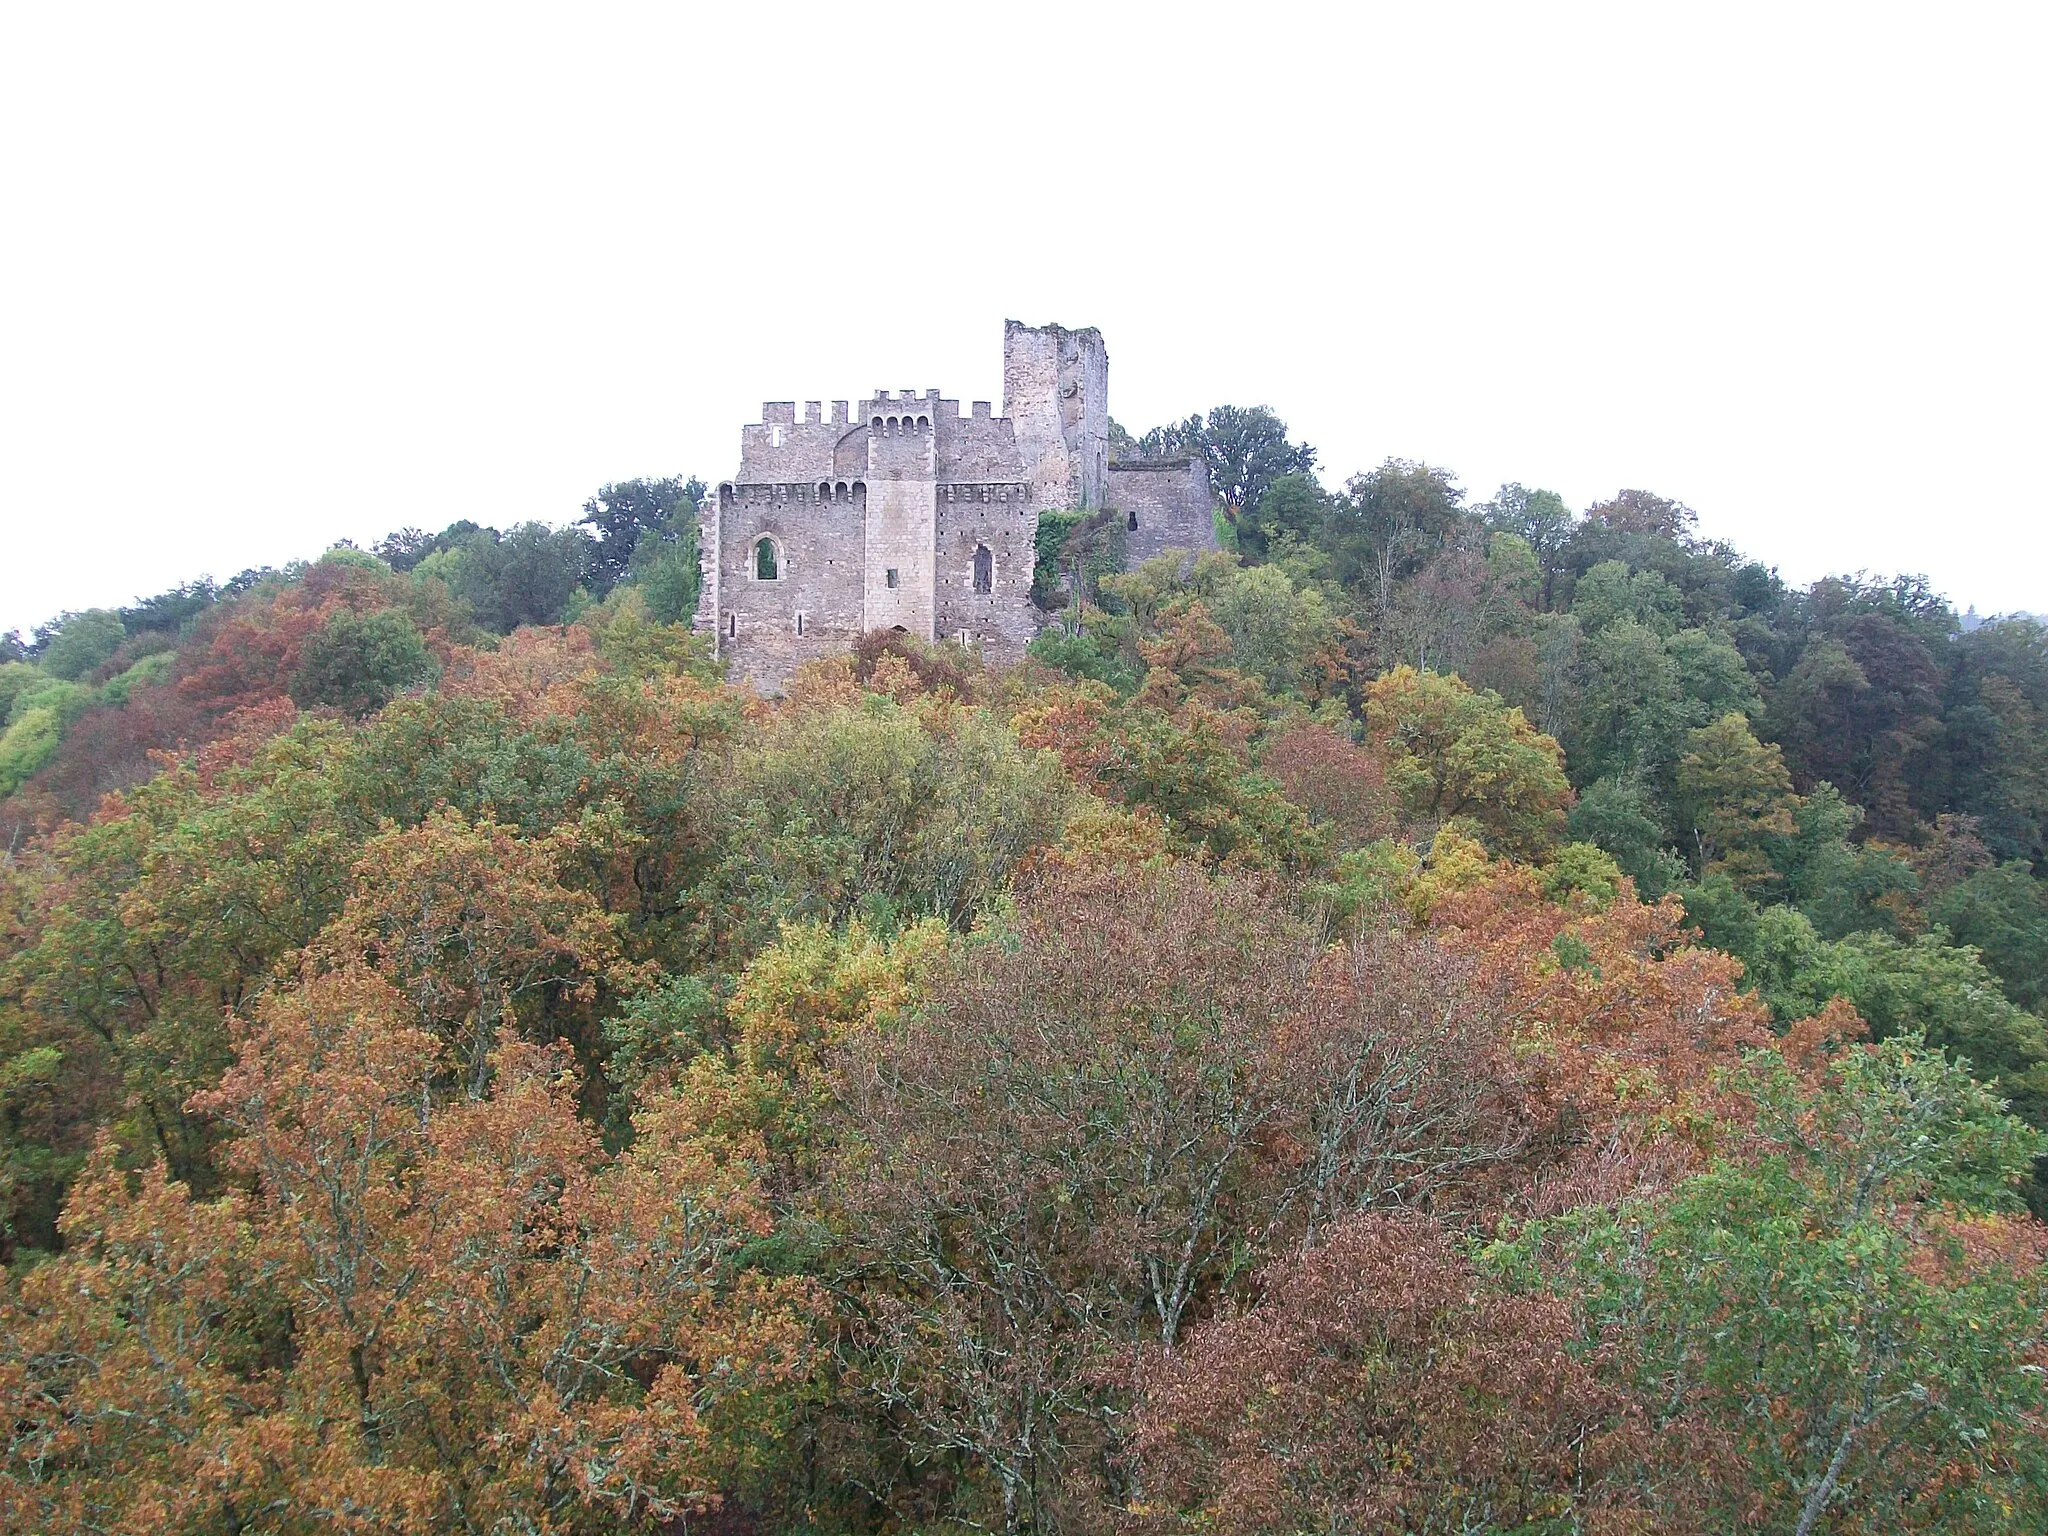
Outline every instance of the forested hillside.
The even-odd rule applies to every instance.
[[[766,700],[729,686],[687,621],[695,602],[694,480],[607,485],[569,527],[454,525],[53,621],[0,660],[0,1526],[59,1532],[1122,1532],[2015,1531],[2048,1526],[2048,847],[2048,632],[2028,619],[1964,626],[1922,580],[1839,576],[1796,590],[1666,498],[1627,489],[1583,512],[1516,484],[1475,502],[1443,470],[1395,460],[1332,489],[1270,411],[1223,409],[1116,443],[1122,455],[1207,458],[1223,552],[1123,568],[1118,517],[1045,517],[1036,590],[1049,622],[1018,669],[882,633]]]

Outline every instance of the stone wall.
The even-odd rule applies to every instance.
[[[846,402],[834,402],[833,421],[821,420],[821,402],[806,402],[806,420],[796,421],[794,402],[764,402],[762,422],[742,427],[742,462],[736,481],[755,484],[815,481],[833,477],[834,445],[849,428]]]
[[[1203,551],[1217,549],[1212,502],[1205,465],[1198,458],[1166,461],[1112,464],[1109,468],[1107,503],[1125,514],[1126,567],[1134,566],[1171,548]]]
[[[990,401],[972,401],[971,415],[963,418],[958,413],[958,401],[940,400],[936,421],[935,455],[936,475],[941,482],[983,483],[1017,480],[1022,472],[1021,456],[1011,420],[992,416]]]
[[[705,599],[700,602],[698,628],[712,628],[718,652],[732,661],[732,675],[768,691],[777,691],[798,664],[809,657],[843,652],[856,643],[863,628],[862,578],[868,498],[864,483],[854,482],[845,491],[806,484],[722,485],[713,498],[714,510],[699,526],[707,526],[705,552],[716,550],[715,568],[707,558]],[[766,539],[774,552],[774,577],[762,578],[758,546]]]
[[[957,640],[979,650],[991,663],[1008,664],[1020,658],[1038,628],[1030,597],[1035,561],[1035,540],[1038,517],[1026,484],[1014,481],[1004,483],[948,484],[937,487],[935,573],[935,637],[941,640]],[[976,591],[977,554],[986,549],[990,590]]]

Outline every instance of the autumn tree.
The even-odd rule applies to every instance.
[[[481,1093],[502,1040],[521,1031],[541,1041],[562,1033],[589,1050],[588,1032],[569,1022],[595,1002],[600,984],[634,991],[639,975],[620,957],[614,925],[591,895],[560,882],[560,862],[579,841],[576,829],[564,827],[544,841],[524,842],[494,822],[469,823],[454,812],[440,812],[415,828],[393,829],[368,842],[350,872],[355,889],[319,945],[330,964],[366,963],[388,979],[409,1004],[419,1025],[448,1047],[448,1060],[471,1095]]]
[[[1610,1473],[1641,1455],[1645,1436],[1625,1388],[1612,1379],[1611,1356],[1623,1346],[1579,1352],[1570,1307],[1549,1297],[1520,1295],[1474,1268],[1458,1244],[1427,1219],[1412,1215],[1356,1217],[1333,1230],[1325,1243],[1267,1269],[1258,1305],[1199,1328],[1180,1354],[1156,1362],[1139,1413],[1133,1447],[1144,1491],[1132,1525],[1144,1531],[1230,1530],[1286,1536],[1298,1531],[1548,1530],[1583,1522],[1620,1529],[1637,1502],[1630,1489],[1607,1486]]]
[[[1329,839],[1329,852],[1339,853],[1391,834],[1397,829],[1398,809],[1377,756],[1320,721],[1302,720],[1275,734],[1265,746],[1263,765],[1288,799],[1305,813],[1311,825]]]
[[[1774,1056],[1758,1058],[1750,1081],[1767,1147],[1755,1160],[1724,1160],[1658,1201],[1583,1211],[1535,1228],[1496,1252],[1495,1262],[1527,1272],[1561,1251],[1568,1286],[1584,1286],[1587,1342],[1621,1333],[1639,1340],[1638,1386],[1666,1424],[1699,1417],[1733,1435],[1739,1455],[1700,1492],[1725,1522],[1800,1535],[1826,1528],[2007,1532],[2041,1522],[2048,1471],[2040,1436],[2042,1309],[2048,1290],[2039,1228],[2012,1218],[2014,1186],[2043,1143],[1962,1070],[1909,1036],[1842,1055],[1830,1079],[1817,1087]],[[1676,1466],[1663,1473],[1677,1489],[1696,1484],[1702,1468]],[[1658,1497],[1660,1476],[1649,1468],[1645,1494]]]
[[[1732,712],[1687,736],[1687,752],[1675,769],[1678,813],[1690,823],[1698,868],[1723,870],[1740,884],[1753,887],[1769,881],[1775,873],[1768,860],[1769,839],[1790,837],[1794,832],[1792,784],[1777,747],[1757,742],[1744,716]]]
[[[435,1090],[441,1047],[390,982],[355,967],[266,998],[240,1033],[237,1064],[202,1106],[234,1129],[233,1162],[247,1189],[206,1204],[150,1171],[135,1192],[103,1156],[73,1202],[70,1251],[7,1287],[0,1392],[9,1426],[0,1490],[11,1523],[39,1529],[328,1529],[340,1510],[356,1526],[404,1533],[466,1527],[592,1531],[709,1508],[746,1476],[760,1426],[802,1360],[804,1285],[747,1275],[732,1258],[765,1222],[745,1159],[718,1162],[676,1133],[672,1104],[648,1104],[629,1153],[606,1159],[576,1109],[559,1054],[513,1040],[500,1047],[484,1090],[446,1100]]]
[[[1414,815],[1432,824],[1468,816],[1505,850],[1523,853],[1539,852],[1562,832],[1571,795],[1557,743],[1531,728],[1519,709],[1506,706],[1497,694],[1475,692],[1455,676],[1425,673],[1403,666],[1381,677],[1368,689],[1366,715],[1369,737],[1386,762],[1388,780]]]
[[[1296,1151],[1262,1233],[1309,1246],[1336,1224],[1359,1214],[1427,1209],[1454,1221],[1497,1203],[1502,1186],[1521,1182],[1508,1168],[1528,1145],[1535,1127],[1509,1010],[1478,964],[1445,950],[1429,937],[1368,931],[1345,950],[1326,954],[1279,1032],[1279,1051],[1286,1064],[1279,1132]]]
[[[850,1271],[862,1277],[846,1369],[857,1388],[923,1456],[957,1459],[987,1490],[989,1518],[1014,1529],[1043,1527],[1071,1498],[1089,1449],[1115,1441],[1116,1353],[1144,1341],[1175,1342],[1193,1301],[1233,1266],[1244,1231],[1261,1223],[1258,1189],[1272,1185],[1262,1142],[1280,1113],[1278,1040],[1272,1028],[1316,959],[1305,932],[1288,932],[1245,886],[1216,888],[1186,867],[1139,873],[1109,866],[1056,873],[1023,904],[1011,937],[970,946],[932,988],[925,1015],[905,1029],[851,1040],[836,1101],[847,1150],[830,1195]]]
[[[214,1127],[189,1105],[192,1094],[211,1085],[230,1058],[223,1014],[261,989],[280,960],[310,944],[347,896],[348,828],[327,773],[338,735],[328,724],[278,733],[293,711],[286,701],[281,708],[244,717],[242,730],[108,805],[89,824],[66,826],[12,874],[20,921],[0,972],[19,1019],[21,1050],[54,1052],[63,1099],[50,1107],[45,1161],[17,1193],[40,1211],[20,1237],[35,1247],[54,1239],[54,1204],[65,1178],[104,1128],[134,1154],[163,1157],[172,1174],[206,1194],[215,1187]]]
[[[1501,991],[1502,1029],[1515,1045],[1521,1109],[1533,1121],[1521,1199],[1534,1209],[1553,1211],[1668,1185],[1702,1166],[1747,1111],[1724,1082],[1728,1069],[1771,1038],[1770,1013],[1758,997],[1742,989],[1743,966],[1728,955],[1687,943],[1686,910],[1674,897],[1648,905],[1624,890],[1602,905],[1570,892],[1555,900],[1542,873],[1503,862],[1468,873],[1432,898],[1426,917],[1445,948],[1472,961]]]

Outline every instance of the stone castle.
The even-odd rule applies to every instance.
[[[1110,462],[1106,351],[1100,332],[1009,322],[1004,326],[1003,415],[976,400],[967,414],[938,391],[878,391],[850,414],[847,401],[807,402],[800,421],[793,402],[767,402],[760,422],[742,427],[740,472],[706,498],[700,512],[701,593],[695,626],[710,633],[734,676],[775,692],[802,660],[850,649],[865,631],[894,629],[928,640],[959,641],[998,663],[1014,661],[1047,619],[1031,601],[1040,511],[1120,512],[1127,564],[1176,548],[1214,548],[1211,497],[1202,461]]]

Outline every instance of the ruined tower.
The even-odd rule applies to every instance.
[[[1097,329],[1068,330],[1056,324],[1033,328],[1015,320],[1004,323],[1004,414],[1013,422],[1017,444],[1039,509],[1098,508],[1103,506],[1108,480],[1107,354],[1101,333]]]

